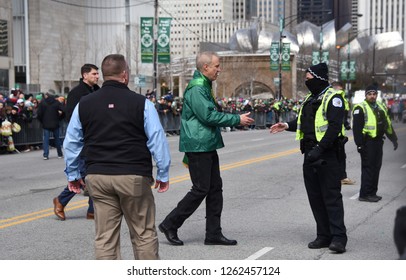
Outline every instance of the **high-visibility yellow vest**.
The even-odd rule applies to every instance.
[[[344,107],[345,111],[349,111],[350,109],[348,100],[346,99],[345,92],[342,90],[336,90],[342,97],[344,101]],[[343,124],[341,134],[344,136],[346,136],[345,128],[344,123],[343,121]]]
[[[371,138],[375,138],[377,135],[377,120],[375,114],[370,106],[367,101],[364,100],[364,101],[354,106],[353,111],[354,112],[357,108],[361,108],[363,110],[364,114],[364,118],[365,122],[362,133],[371,137]],[[387,126],[386,133],[390,135],[393,133],[391,121],[387,112],[387,108],[386,107],[382,102],[376,101],[377,104],[380,109],[384,112],[386,121],[387,121]]]
[[[327,108],[330,101],[333,97],[341,94],[332,88],[330,88],[324,93],[321,104],[316,112],[315,121],[314,126],[315,124],[315,131],[316,139],[320,142],[328,128],[327,112]],[[300,109],[298,117],[296,135],[296,140],[300,140],[303,139],[304,133],[300,130],[301,124],[301,118],[303,106]],[[306,97],[304,103],[311,96],[310,92]]]

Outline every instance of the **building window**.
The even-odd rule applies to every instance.
[[[8,26],[7,21],[3,20],[0,20],[0,56],[8,56]]]

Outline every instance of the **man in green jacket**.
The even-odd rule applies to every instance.
[[[209,245],[236,245],[238,241],[228,239],[222,234],[221,223],[221,214],[223,206],[222,185],[217,149],[224,147],[224,143],[220,131],[220,127],[246,126],[254,122],[248,113],[240,115],[222,113],[212,93],[212,82],[216,80],[221,71],[219,56],[213,52],[203,52],[196,55],[196,70],[185,91],[181,122],[179,150],[185,153],[191,179],[193,185],[191,189],[159,226],[160,231],[164,233],[170,244],[175,245],[183,245],[183,241],[178,238],[177,231],[187,218],[191,216],[206,197],[206,238],[204,244]]]

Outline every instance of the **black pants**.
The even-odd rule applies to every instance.
[[[212,152],[186,153],[188,158],[190,175],[193,185],[191,189],[178,204],[177,207],[170,212],[163,222],[166,227],[170,229],[176,229],[180,228],[186,219],[192,215],[206,197],[206,237],[214,237],[221,233],[221,216],[223,205],[222,184],[222,180],[220,176],[219,160],[217,151]]]
[[[332,150],[327,150],[322,154],[322,158],[326,163],[323,165],[312,166],[306,159],[308,150],[305,150],[305,158],[303,166],[304,181],[311,209],[317,225],[317,238],[329,241],[337,241],[346,245],[347,241],[346,228],[344,222],[344,211],[341,190],[341,170],[336,151]]]
[[[365,141],[364,148],[361,154],[361,162],[362,166],[361,173],[361,187],[359,196],[364,197],[376,195],[378,188],[379,175],[382,164],[383,148],[383,141],[382,137],[378,137],[373,139],[370,138]]]
[[[342,180],[347,178],[348,177],[346,171],[346,157],[345,146],[343,145],[339,152],[339,162],[341,170],[341,174],[340,179]]]

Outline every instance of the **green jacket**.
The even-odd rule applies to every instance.
[[[212,85],[211,81],[198,71],[196,70],[184,93],[183,107],[182,110],[180,134],[179,149],[180,152],[209,152],[224,147],[224,143],[221,134],[220,127],[230,127],[238,125],[240,121],[239,115],[228,114],[217,111],[216,102],[212,93]]]

